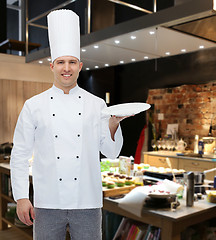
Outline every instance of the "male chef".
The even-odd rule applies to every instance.
[[[105,101],[80,88],[76,82],[83,65],[80,61],[80,41],[79,18],[72,10],[59,10],[51,12],[48,16],[48,30],[52,61],[50,67],[54,75],[54,85],[46,91],[27,100],[24,105],[17,122],[14,135],[14,145],[11,157],[11,175],[13,195],[17,205],[17,213],[20,220],[27,225],[33,225],[34,239],[41,240],[65,240],[66,228],[69,227],[71,238],[75,240],[94,240],[101,239],[101,222],[102,190],[99,155],[100,151],[109,158],[115,158],[119,155],[123,142],[122,135],[119,123],[123,118],[113,117],[108,118],[101,113],[106,106]],[[34,196],[34,208],[29,199],[29,161],[34,155],[32,169]]]

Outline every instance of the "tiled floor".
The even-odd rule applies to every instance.
[[[0,232],[0,240],[28,240],[23,234],[19,232],[15,229],[12,228],[7,230],[1,231]]]
[[[0,231],[0,240],[29,240],[29,238],[27,238],[21,233],[15,229],[14,228],[10,228],[10,229],[2,231]],[[68,235],[67,233],[66,240],[69,240],[70,239],[69,234]]]

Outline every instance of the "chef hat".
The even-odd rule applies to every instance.
[[[78,58],[80,61],[80,36],[79,17],[77,14],[70,10],[65,10],[61,9],[63,10],[56,10],[49,13],[47,17],[48,21],[48,32],[50,48],[52,61],[53,63],[56,58],[63,56],[72,56]]]

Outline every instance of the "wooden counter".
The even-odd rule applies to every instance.
[[[181,232],[191,225],[197,224],[210,219],[216,217],[216,204],[209,203],[205,200],[200,200],[194,203],[194,207],[186,207],[185,201],[183,199],[180,203],[180,207],[177,208],[176,212],[172,212],[171,210],[164,209],[158,210],[142,209],[142,217],[139,217],[128,212],[120,208],[117,201],[112,200],[108,198],[104,198],[104,209],[109,211],[129,218],[161,228],[161,240],[181,240]]]
[[[179,159],[184,159],[193,160],[202,161],[215,162],[212,160],[214,159],[206,156],[208,155],[202,155],[202,157],[191,156],[194,154],[190,154],[192,155],[190,156],[186,154],[185,155],[178,152],[172,151],[148,151],[150,152],[145,152],[142,154],[151,156],[166,157]]]

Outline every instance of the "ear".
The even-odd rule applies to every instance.
[[[54,63],[50,63],[50,67],[51,71],[53,71],[54,65]]]
[[[83,62],[79,62],[79,73],[81,71],[83,66]]]

